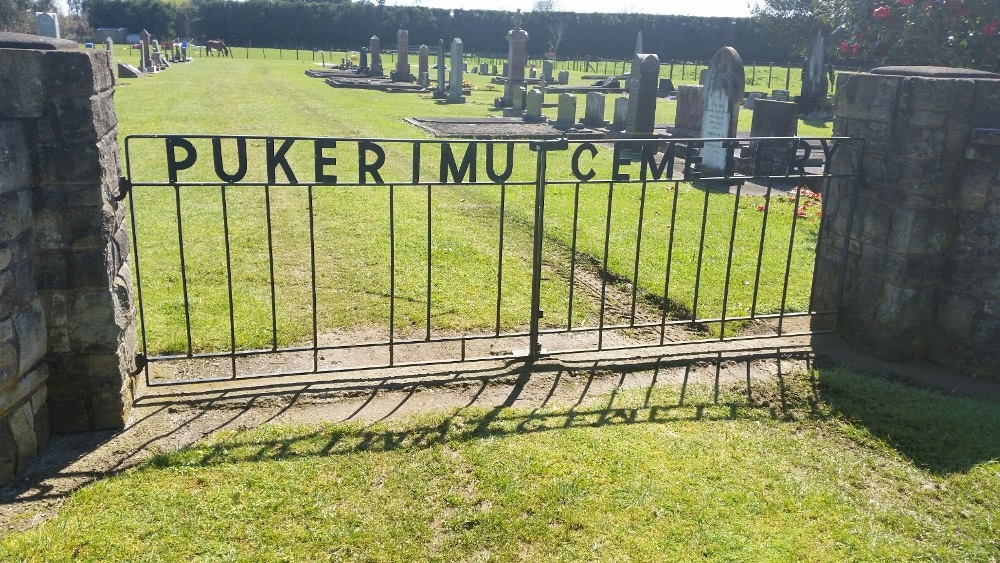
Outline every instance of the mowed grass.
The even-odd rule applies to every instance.
[[[525,328],[529,322],[531,248],[534,200],[535,154],[521,143],[515,147],[514,169],[508,186],[438,185],[437,145],[425,147],[421,178],[432,186],[365,186],[265,187],[209,185],[180,188],[180,204],[172,187],[136,187],[134,200],[146,327],[150,353],[184,353],[189,347],[186,325],[190,316],[192,351],[265,348],[309,341],[314,334],[350,327],[375,327],[389,335],[390,293],[395,296],[392,327],[396,335],[416,335],[431,331],[483,333]],[[698,317],[722,317],[728,264],[732,260],[726,317],[790,310],[804,310],[807,306],[818,220],[814,213],[798,221],[796,238],[789,239],[795,209],[790,202],[773,200],[767,209],[768,227],[761,246],[764,199],[708,192],[697,186],[678,184],[675,212],[675,184],[634,184],[597,182],[580,185],[550,185],[547,191],[545,261],[542,301],[545,327],[594,326],[601,313],[597,294],[574,290],[571,315],[569,269],[575,234],[577,252],[603,262],[607,237],[608,269],[615,279],[633,281],[638,271],[638,297],[659,305],[667,282],[667,255],[671,256],[668,296],[670,315],[689,315],[698,293]],[[200,58],[149,78],[120,82],[116,96],[120,138],[143,133],[426,139],[427,134],[403,121],[406,116],[490,116],[498,88],[490,92],[487,78],[469,74],[476,87],[465,105],[442,105],[418,95],[335,89],[302,73],[317,66],[310,60]],[[128,149],[133,180],[166,181],[163,140],[135,140]],[[381,170],[385,178],[409,178],[411,162],[393,155],[410,145],[398,145]],[[569,180],[569,151],[549,155],[549,181]],[[249,141],[248,177],[264,175],[263,141]],[[357,157],[342,143],[336,169],[341,178],[356,177]],[[300,146],[288,153],[293,169],[312,173],[312,153]],[[593,165],[598,178],[610,178],[611,148],[600,145]],[[211,151],[199,149],[199,164],[191,170],[212,173]],[[504,197],[503,264],[499,264],[500,198]],[[393,203],[395,256],[390,251],[389,198]],[[644,190],[642,244],[636,261],[641,196]],[[483,182],[484,146],[478,150],[479,182]],[[758,257],[761,262],[760,287],[754,299]],[[180,235],[184,240],[184,270],[177,246]],[[428,246],[428,196],[433,222]],[[460,159],[467,146],[456,142],[454,151]],[[703,211],[706,218],[704,246],[700,244]],[[612,199],[610,229],[607,221],[608,197]],[[426,285],[429,255],[431,285]],[[574,208],[579,220],[574,234]]]
[[[694,561],[992,561],[1000,551],[1000,416],[994,403],[944,396],[837,369],[822,369],[814,374],[785,375],[769,384],[755,384],[752,403],[733,386],[714,404],[710,387],[691,383],[681,396],[677,389],[627,390],[570,410],[542,408],[533,411],[468,409],[370,425],[344,423],[313,427],[266,426],[213,439],[175,453],[160,455],[139,467],[76,492],[51,521],[0,540],[0,559],[7,561],[302,561],[306,560],[369,561]]]

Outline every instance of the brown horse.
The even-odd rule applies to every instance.
[[[206,51],[209,56],[213,56],[212,55],[213,50],[217,51],[223,56],[232,56],[230,50],[221,39],[214,39],[212,40],[208,40],[205,45],[206,47]]]

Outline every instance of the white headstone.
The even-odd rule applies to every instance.
[[[590,126],[600,126],[604,124],[605,96],[603,93],[595,92],[588,92],[586,98],[584,122]]]
[[[744,68],[739,54],[732,47],[724,47],[717,52],[709,64],[703,95],[703,106],[701,136],[707,138],[735,138],[739,110],[743,97],[745,82]],[[700,153],[703,168],[715,172],[723,172],[726,167],[726,150],[721,143],[706,142]]]
[[[448,101],[452,103],[461,103],[465,101],[463,94],[462,78],[463,60],[463,41],[459,38],[454,38],[451,47],[451,68]]]
[[[575,94],[567,93],[561,93],[558,99],[558,107],[557,122],[562,125],[573,125],[576,121],[576,105],[577,99]]]

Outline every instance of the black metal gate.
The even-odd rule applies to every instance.
[[[499,358],[530,360],[549,354],[628,350],[630,355],[660,353],[663,347],[698,341],[769,337],[833,330],[837,306],[812,308],[814,258],[825,227],[823,201],[836,197],[856,198],[864,142],[846,138],[583,140],[575,141],[419,140],[189,135],[133,135],[124,140],[133,243],[133,270],[148,385],[256,377],[296,375]]]

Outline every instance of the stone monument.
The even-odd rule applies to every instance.
[[[140,34],[140,42],[141,60],[140,69],[144,72],[154,72],[155,70],[150,51],[150,44],[151,36],[145,29]]]
[[[437,63],[437,81],[436,88],[432,96],[435,99],[444,99],[446,96],[446,90],[445,85],[446,79],[445,70],[446,66],[445,61],[445,55],[443,39],[439,40]]]
[[[58,14],[53,12],[35,12],[37,35],[46,37],[61,38],[60,32]]]
[[[545,59],[547,60],[543,60],[542,67],[542,77],[544,81],[549,82],[554,82],[554,77],[553,73],[554,69],[554,64],[552,60]]]
[[[616,98],[614,103],[612,127],[617,130],[622,130],[626,128],[627,117],[628,115],[629,97],[622,96]]]
[[[376,36],[373,35],[370,40],[370,50],[371,60],[369,72],[369,76],[381,76],[384,74],[380,54],[380,39]]]
[[[567,93],[563,93],[559,95],[558,102],[557,124],[561,126],[568,127],[576,123],[576,112],[577,98],[575,94]]]
[[[655,113],[660,66],[658,57],[654,54],[640,54],[635,56],[639,64],[633,66],[633,71],[637,78],[629,95],[627,103],[627,113],[625,123],[625,130],[628,135],[634,137],[647,137],[652,135],[655,121]],[[616,114],[618,108],[616,102]]]
[[[596,127],[604,126],[605,99],[605,94],[598,92],[588,92],[586,96],[585,112],[584,117],[584,123],[589,126]]]
[[[463,41],[459,38],[454,38],[451,47],[451,61],[450,84],[449,92],[447,98],[448,103],[464,103],[463,86],[462,72],[463,66]]]
[[[818,105],[826,101],[829,87],[826,70],[826,53],[829,30],[824,24],[817,24],[813,30],[810,42],[810,53],[802,71],[802,85],[801,94],[796,100],[800,105],[800,112],[805,113],[811,113],[817,109]]]
[[[105,50],[114,52],[113,51],[114,44],[112,38],[108,36],[105,40]]]
[[[742,102],[745,84],[745,75],[742,61],[737,51],[730,47],[724,47],[715,54],[709,65],[703,96],[703,110],[701,126],[701,137],[710,138],[733,138],[736,134],[739,108]],[[727,150],[719,143],[706,142],[700,153],[703,169],[720,173],[726,171]]]
[[[750,136],[756,138],[796,137],[797,133],[798,117],[798,105],[793,102],[771,100],[764,98],[760,98],[755,101]],[[736,168],[739,172],[748,175],[783,175],[788,171],[789,156],[796,148],[796,142],[791,140],[780,141],[776,140],[757,141],[741,150],[741,158]]]
[[[417,76],[419,85],[425,88],[429,87],[429,53],[427,45],[420,45],[418,52],[418,72]]]
[[[678,86],[674,133],[681,136],[694,137],[700,135],[703,109],[703,96],[704,86],[698,85],[682,85]]]
[[[507,79],[501,104],[505,107],[513,107],[513,94],[517,92],[518,88],[524,86],[524,72],[527,61],[526,46],[529,36],[521,27],[523,16],[519,8],[514,15],[514,28],[507,33],[507,40],[509,47],[507,69]]]
[[[531,91],[527,92],[526,98],[524,119],[527,121],[539,122],[537,121],[545,121],[545,118],[542,114],[542,107],[544,100],[544,95],[541,89],[537,88],[533,88]]]
[[[397,36],[397,59],[394,71],[390,73],[390,77],[393,81],[400,82],[413,82],[413,77],[410,69],[409,58],[408,31],[404,29],[399,29]]]

